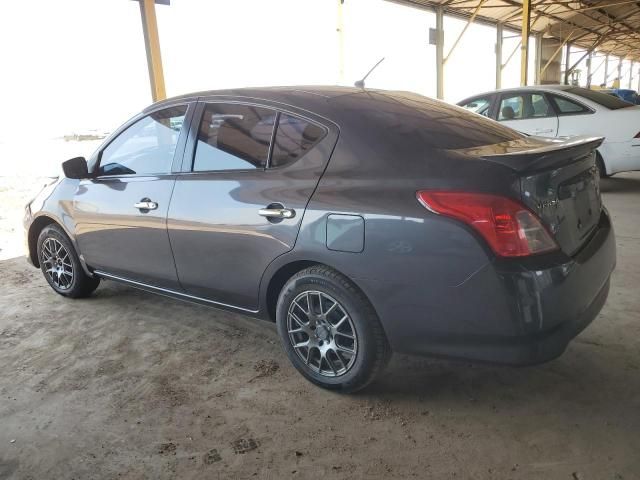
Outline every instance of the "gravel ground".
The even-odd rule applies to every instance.
[[[183,478],[301,478],[616,479],[640,479],[640,174],[625,174],[602,183],[606,203],[613,213],[618,241],[618,265],[607,305],[592,326],[582,333],[559,359],[541,366],[517,369],[430,360],[396,355],[379,381],[357,395],[344,396],[323,391],[305,382],[287,362],[272,324],[160,297],[105,281],[91,299],[73,301],[56,296],[39,273],[20,258],[22,206],[43,179],[0,179],[0,281],[0,479]]]

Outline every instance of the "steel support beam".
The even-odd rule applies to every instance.
[[[338,45],[338,83],[340,84],[344,83],[345,78],[344,73],[344,25],[343,8],[344,0],[337,0],[337,23]]]
[[[629,79],[628,88],[630,89],[632,88],[633,74],[634,62],[635,61],[631,60],[631,64],[629,74]]]
[[[604,67],[605,65],[604,74],[604,86],[606,89],[609,74],[608,70],[609,66],[609,54],[607,54],[606,53],[605,58]]]
[[[527,85],[528,68],[529,38],[531,22],[531,0],[522,0],[522,26],[521,33],[522,37],[521,46],[521,64],[520,81],[522,87]]]
[[[471,16],[468,20],[463,29],[455,41],[451,48],[447,54],[444,58],[444,63],[446,63],[454,51],[457,46],[469,27],[474,21],[483,4],[487,1],[485,0],[481,0],[474,10]]]
[[[497,23],[496,28],[496,40],[495,53],[496,57],[495,62],[495,89],[501,89],[502,67],[502,57],[503,35],[503,23]]]
[[[535,65],[535,70],[534,83],[537,85],[541,83],[541,72],[542,50],[542,34],[538,34],[534,37],[536,38]]]
[[[622,63],[623,57],[619,57],[617,69],[617,88],[622,88]]]
[[[436,56],[437,96],[438,99],[444,99],[444,31],[443,27],[444,17],[444,9],[441,7],[436,7]]]
[[[591,74],[592,68],[592,60],[593,56],[592,55],[592,51],[588,51],[587,64],[587,77],[586,84],[587,88],[589,88],[591,84],[591,80],[592,72]]]
[[[566,44],[565,62],[564,83],[565,85],[569,85],[568,78],[570,74],[570,59],[571,47],[571,43]]]
[[[153,101],[155,102],[166,98],[166,94],[159,39],[155,7],[155,0],[139,0],[143,31],[147,60],[150,82],[152,97]]]

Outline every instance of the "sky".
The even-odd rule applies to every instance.
[[[367,87],[408,90],[435,97],[435,47],[428,43],[429,28],[435,27],[435,15],[431,12],[403,6],[382,0],[345,0],[343,12],[343,75],[340,75],[339,36],[337,32],[337,0],[171,0],[171,6],[156,6],[167,94],[171,96],[198,90],[263,85],[340,84],[351,85],[360,78],[381,58],[386,58],[367,80]],[[138,2],[127,0],[14,0],[4,2],[0,22],[0,99],[5,114],[0,117],[0,141],[8,142],[23,138],[49,138],[89,129],[112,130],[151,102],[151,98]],[[495,80],[495,28],[474,24],[469,28],[447,63],[445,71],[445,100],[453,102],[476,93],[493,89]],[[516,86],[519,81],[519,53],[517,36],[505,30],[504,55],[516,51],[503,73],[503,86]],[[466,22],[445,17],[445,55],[449,50]]]

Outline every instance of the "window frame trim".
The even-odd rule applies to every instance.
[[[552,92],[545,92],[548,97],[549,97],[549,101],[554,109],[558,117],[563,116],[573,116],[593,114],[597,112],[594,109],[580,101],[566,95],[562,95],[554,91]],[[584,110],[580,112],[569,112],[567,113],[561,112],[555,101],[554,96],[560,98],[565,99],[570,102],[578,105],[584,108]]]
[[[253,172],[264,171],[262,172],[276,171],[290,167],[306,155],[306,154],[299,157],[293,162],[286,165],[274,167],[271,166],[271,159],[279,120],[282,113],[305,120],[318,126],[323,129],[324,134],[314,145],[316,145],[326,138],[330,131],[328,127],[317,121],[297,112],[293,112],[281,106],[270,105],[249,100],[243,100],[223,98],[207,99],[199,98],[197,107],[195,108],[192,122],[183,157],[182,166],[180,174],[219,174]],[[265,167],[261,168],[230,169],[220,170],[194,170],[199,130],[200,126],[206,107],[211,104],[234,104],[258,107],[273,111],[276,115],[271,135],[267,159]]]
[[[97,150],[92,157],[97,157],[92,172],[91,179],[98,181],[111,179],[126,178],[163,177],[175,175],[183,157],[188,135],[193,117],[196,100],[183,100],[175,103],[159,105],[157,108],[145,110],[136,115],[123,124],[114,131]],[[179,106],[186,106],[185,118],[179,135],[170,168],[168,172],[123,174],[105,175],[98,175],[103,153],[111,144],[131,127],[145,118],[157,112]]]

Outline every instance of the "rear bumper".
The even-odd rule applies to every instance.
[[[440,298],[442,316],[427,318],[422,321],[383,321],[394,350],[407,353],[440,356],[514,365],[527,365],[545,362],[562,354],[569,342],[592,322],[605,304],[609,291],[610,277],[616,262],[615,238],[608,214],[604,210],[596,231],[586,245],[573,257],[557,253],[515,261],[496,260],[470,277],[467,281],[451,290],[449,295]]]

